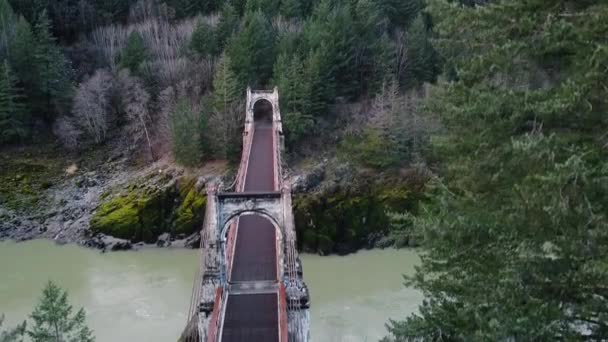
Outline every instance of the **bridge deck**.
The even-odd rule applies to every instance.
[[[250,215],[241,217],[239,221],[232,272],[231,281],[241,281],[272,280],[276,279],[276,230],[270,221],[263,217]],[[255,123],[250,156],[245,181],[245,191],[274,191],[274,178],[272,124],[263,121]]]
[[[254,214],[240,217],[238,226],[230,282],[277,281],[277,274],[276,231],[274,225],[266,218]],[[222,331],[222,341],[227,342],[266,342],[279,341],[279,320],[278,293],[235,294],[228,295]],[[267,192],[276,191],[274,183],[273,127],[271,122],[256,121],[254,125],[252,145],[246,174],[244,192]]]
[[[276,293],[264,294],[229,295],[228,298],[222,337],[222,342],[257,342],[278,341],[279,337],[278,310],[278,297]]]

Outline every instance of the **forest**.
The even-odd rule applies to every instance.
[[[405,214],[391,214],[391,224],[416,236],[421,245],[422,262],[415,275],[404,280],[426,296],[417,314],[389,321],[387,341],[608,340],[608,131],[608,4],[600,0],[221,0],[214,1],[178,0],[0,0],[0,144],[6,149],[58,140],[68,153],[84,154],[107,145],[127,150],[135,163],[144,164],[169,156],[183,166],[196,166],[206,161],[220,159],[235,160],[239,155],[245,88],[279,88],[287,148],[292,159],[330,149],[379,176],[390,173],[402,176],[405,169],[424,169],[423,194],[417,209]]]
[[[243,93],[246,87],[280,89],[289,149],[294,150],[305,137],[326,135],[336,123],[329,106],[371,99],[383,89],[411,89],[434,79],[440,70],[438,56],[430,45],[430,17],[422,11],[422,2],[378,1],[335,2],[329,1],[285,1],[271,0],[211,2],[142,0],[138,1],[3,1],[1,6],[2,34],[0,57],[3,61],[1,131],[3,144],[29,143],[50,135],[58,138],[67,150],[77,151],[108,143],[123,144],[145,160],[153,161],[170,152],[180,164],[192,166],[205,160],[239,156]],[[379,162],[380,166],[398,162],[399,155]],[[372,144],[378,135],[371,133],[366,135]]]

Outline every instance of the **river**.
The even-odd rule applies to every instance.
[[[50,279],[69,291],[70,302],[77,308],[84,307],[87,313],[87,320],[99,342],[160,342],[175,341],[184,325],[197,261],[197,251],[178,249],[148,249],[136,252],[118,252],[102,254],[96,251],[72,245],[60,246],[44,239],[22,243],[0,242],[0,313],[6,314],[6,323],[11,326],[28,316],[40,295],[43,285]],[[390,318],[403,318],[416,309],[422,298],[419,292],[403,287],[401,274],[411,274],[419,258],[413,250],[382,250],[362,251],[345,257],[333,256],[302,255],[305,279],[311,292],[311,341],[351,342],[376,341],[387,333],[383,324]]]

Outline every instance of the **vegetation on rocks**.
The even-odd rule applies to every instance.
[[[60,180],[64,174],[65,160],[57,154],[61,152],[54,146],[33,148],[5,150],[0,156],[0,204],[8,208],[19,212],[34,208],[45,200],[44,191]]]
[[[407,212],[411,213],[416,211],[421,194],[415,185],[393,178],[362,184],[343,184],[327,189],[320,189],[314,192],[297,194],[294,198],[294,213],[299,245],[302,250],[324,254],[336,253],[341,254],[347,254],[362,248],[385,247],[397,244],[406,245],[416,242],[413,233],[406,229],[403,222],[395,218],[405,214],[396,214]]]
[[[135,242],[143,241],[149,243],[155,242],[157,237],[164,233],[170,233],[174,236],[184,236],[192,233],[199,229],[204,213],[206,198],[201,184],[197,184],[197,180],[187,176],[177,177],[175,181],[174,175],[163,174],[159,175],[149,175],[136,180],[122,189],[115,190],[107,194],[90,221],[92,233],[102,233]]]

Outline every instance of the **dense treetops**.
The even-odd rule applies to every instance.
[[[262,0],[235,1],[153,0],[125,1],[47,1],[43,0],[19,1],[0,0],[1,35],[0,58],[9,62],[1,98],[18,100],[21,109],[4,110],[0,128],[4,132],[3,143],[27,142],[34,133],[31,128],[54,127],[54,133],[70,148],[104,143],[111,134],[101,136],[82,123],[94,120],[111,132],[123,133],[123,126],[146,128],[150,150],[157,142],[175,138],[176,130],[165,128],[177,122],[171,118],[175,111],[181,97],[187,97],[189,102],[200,102],[201,97],[210,95],[215,106],[206,115],[226,115],[226,108],[235,106],[247,86],[262,88],[280,87],[289,146],[293,147],[322,120],[333,120],[329,107],[338,98],[353,101],[373,97],[383,84],[393,79],[408,89],[435,78],[438,72],[438,59],[430,44],[430,20],[422,13],[423,3],[418,0],[407,1],[377,0],[338,1],[320,0],[296,1]],[[129,104],[121,96],[118,72],[125,68],[145,86],[150,127],[131,124],[127,108]],[[110,71],[107,89],[102,91],[107,102],[98,106],[94,116],[81,109],[76,100],[99,102],[91,97],[92,75],[99,75],[99,69]],[[201,143],[192,142],[191,146],[219,145],[212,134],[200,133]],[[202,160],[204,152],[200,150],[189,160]],[[214,157],[214,153],[207,153],[206,158]],[[218,97],[224,102],[220,107]]]
[[[438,36],[435,43],[450,68],[453,81],[440,82],[428,104],[429,110],[440,114],[446,132],[435,140],[433,156],[441,161],[443,177],[434,183],[434,199],[416,225],[425,241],[422,266],[408,282],[422,290],[426,298],[419,312],[402,322],[393,322],[389,328],[392,335],[387,340],[479,341],[524,340],[606,340],[608,336],[608,296],[605,285],[608,281],[608,154],[606,137],[608,96],[608,4],[596,1],[495,1],[481,7],[460,6],[445,0],[428,1]]]

